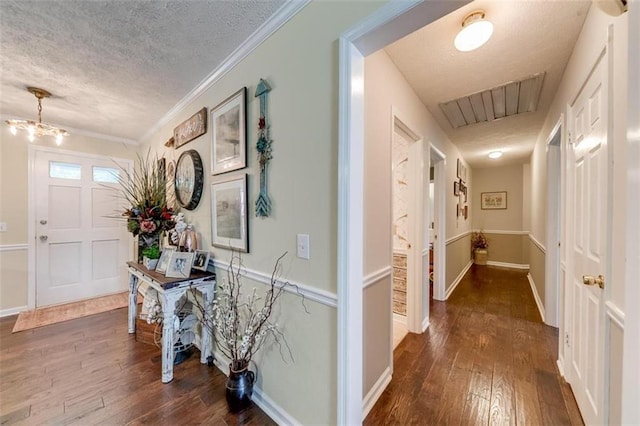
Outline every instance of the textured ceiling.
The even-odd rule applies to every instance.
[[[498,164],[522,163],[528,160],[589,9],[590,1],[567,0],[523,1],[519,0],[499,1],[477,0],[388,46],[386,51],[453,143],[457,145],[463,157],[474,167],[486,167]],[[545,71],[546,75],[537,112],[529,113],[454,129],[443,114],[438,104]],[[476,9],[485,9],[487,19],[494,23],[494,35],[483,47],[471,52],[457,52],[452,43],[465,15]],[[487,159],[488,151],[502,149],[506,152],[500,161]]]
[[[0,0],[0,114],[30,119],[38,118],[36,98],[25,90],[25,86],[42,87],[55,96],[43,101],[43,121],[96,133],[137,141],[177,103],[203,80],[283,4],[284,0],[209,1],[201,0],[155,1],[113,0]]]

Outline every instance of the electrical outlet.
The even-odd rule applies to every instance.
[[[297,234],[297,257],[303,259],[310,259],[310,250],[309,235],[305,234]]]
[[[5,222],[0,222],[0,232],[7,232],[8,228],[7,227],[7,223]]]

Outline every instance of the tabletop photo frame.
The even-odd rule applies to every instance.
[[[168,263],[166,272],[164,277],[173,278],[189,278],[191,271],[192,266],[195,253],[191,252],[182,252],[174,251],[171,255]]]

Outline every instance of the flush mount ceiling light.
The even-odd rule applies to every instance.
[[[485,14],[484,10],[477,10],[466,15],[462,22],[462,28],[455,38],[454,43],[457,50],[464,52],[475,50],[487,42],[490,38],[493,32],[493,24],[485,19]]]
[[[30,120],[19,120],[21,119],[6,120],[6,123],[9,127],[12,134],[16,135],[18,130],[26,130],[28,133],[30,142],[34,142],[35,137],[46,136],[54,136],[57,145],[62,144],[62,137],[70,135],[67,131],[45,123],[42,123],[42,107],[41,102],[43,98],[51,97],[51,93],[43,89],[33,87],[29,87],[26,89],[38,99],[38,122]]]
[[[500,158],[503,154],[503,152],[501,151],[493,151],[488,154],[488,157],[492,159],[496,159]]]

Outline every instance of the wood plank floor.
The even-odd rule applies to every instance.
[[[0,319],[0,424],[39,425],[43,424],[114,425],[164,424],[255,425],[269,425],[275,423],[255,405],[237,414],[229,413],[225,397],[224,375],[215,368],[200,364],[197,349],[189,359],[174,368],[174,380],[168,384],[161,384],[161,354],[158,348],[138,342],[127,331],[127,308],[112,311],[14,334],[10,333],[17,316]]]
[[[542,324],[525,272],[474,265],[466,275],[447,302],[432,301],[429,329],[421,335],[409,333],[394,352],[394,374],[391,382],[365,420],[364,425],[483,425],[492,424],[541,425],[583,425],[582,420],[569,385],[559,376],[556,366],[557,352],[557,329]]]

